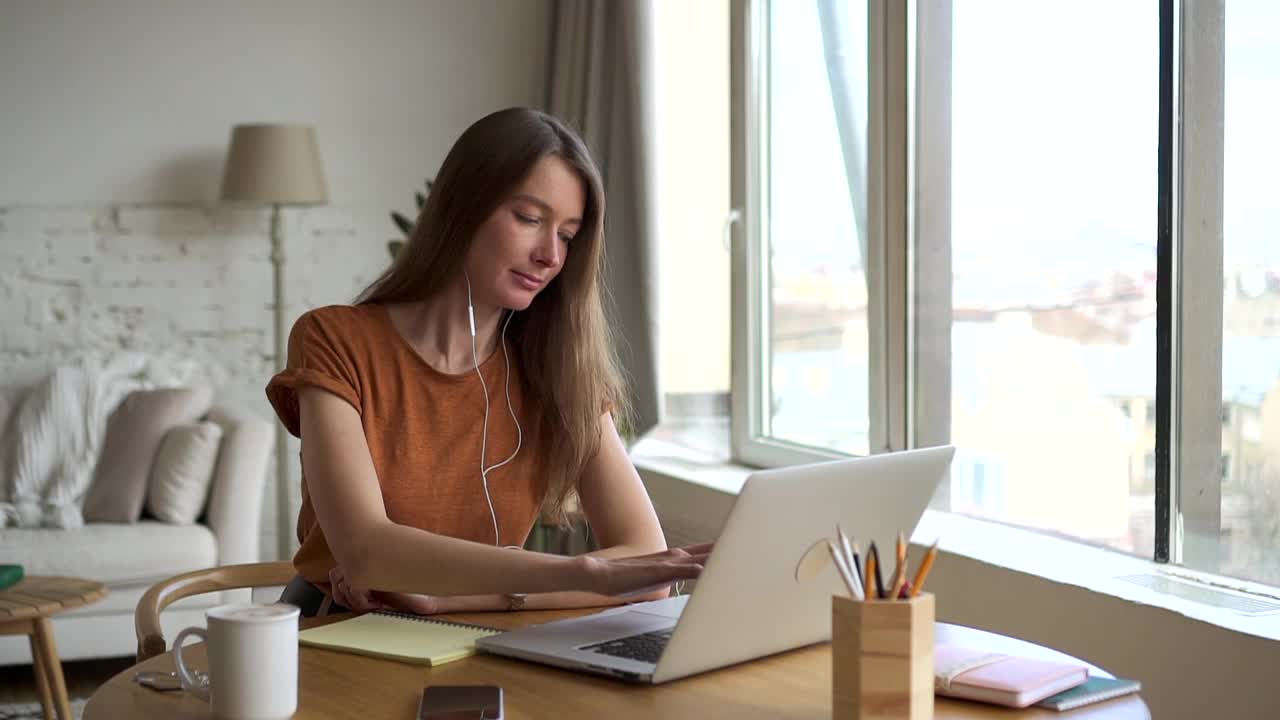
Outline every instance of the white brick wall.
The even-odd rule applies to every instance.
[[[269,211],[171,206],[55,207],[0,206],[0,384],[30,380],[83,350],[176,351],[198,361],[219,392],[240,399],[269,418],[272,414],[262,391],[272,372],[272,268],[269,258]],[[381,271],[389,259],[384,244],[396,232],[383,209],[312,208],[284,210],[286,319],[289,326],[303,310],[322,305],[348,302]],[[276,524],[273,462],[264,511],[263,557],[275,557]],[[296,463],[290,482],[294,506],[287,510],[290,528],[298,505]],[[295,440],[287,452],[297,457]]]

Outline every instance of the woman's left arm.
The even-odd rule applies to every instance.
[[[610,414],[604,413],[600,420],[601,439],[598,451],[586,464],[579,482],[579,497],[586,520],[600,549],[586,554],[594,556],[616,558],[643,556],[668,550],[659,521],[642,481],[629,457]],[[670,595],[670,586],[664,586],[655,590],[618,597],[581,592],[557,592],[528,595],[525,605],[526,609],[546,609],[603,606],[662,599]]]
[[[586,463],[579,485],[579,496],[585,516],[601,549],[588,555],[615,558],[641,556],[668,550],[656,513],[643,483],[629,457],[610,414],[601,416],[601,440],[598,452]],[[386,602],[403,610],[427,614],[508,609],[506,596],[467,596],[445,597],[407,596],[386,597],[391,594],[374,593]],[[603,606],[659,599],[669,596],[669,586],[621,598],[582,592],[558,592],[527,595],[524,608],[529,609],[547,609]]]
[[[601,550],[590,554],[608,557],[638,556],[667,550],[667,545],[656,514],[643,483],[629,457],[611,417],[607,412],[601,419],[601,440],[598,452],[586,464],[579,485],[579,494],[583,511]]]

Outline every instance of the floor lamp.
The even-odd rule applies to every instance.
[[[233,127],[220,194],[222,202],[270,207],[271,262],[273,266],[274,356],[276,370],[282,369],[286,360],[285,310],[283,291],[284,252],[281,206],[321,205],[327,202],[327,192],[314,129],[306,126],[256,124]],[[282,423],[276,421],[277,527],[278,557],[288,560],[291,548],[292,519],[288,511],[290,506],[289,468],[286,431]]]

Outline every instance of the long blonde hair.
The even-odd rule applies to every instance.
[[[540,435],[547,451],[547,490],[540,507],[543,520],[562,525],[568,522],[583,468],[600,447],[600,416],[609,410],[624,423],[628,409],[611,332],[605,317],[603,287],[605,197],[599,172],[580,137],[562,122],[544,112],[523,108],[511,108],[491,114],[474,123],[462,134],[446,156],[408,240],[388,269],[356,298],[356,304],[413,302],[436,297],[461,273],[465,257],[478,228],[519,185],[541,158],[552,154],[565,162],[582,180],[586,199],[582,222],[558,276],[541,291],[528,308],[511,318],[508,333],[530,395],[540,409]]]

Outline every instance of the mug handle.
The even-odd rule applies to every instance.
[[[173,653],[178,678],[184,690],[208,702],[210,698],[210,679],[201,679],[193,672],[189,670],[184,660],[182,652],[184,639],[189,636],[196,635],[207,644],[208,637],[205,628],[197,627],[188,627],[180,632],[175,639]]]

